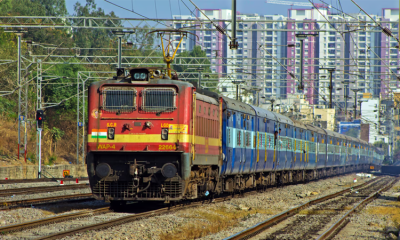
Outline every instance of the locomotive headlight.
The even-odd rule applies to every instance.
[[[114,140],[115,134],[115,128],[108,128],[107,133],[107,138],[111,140]]]
[[[163,128],[161,131],[161,139],[164,140],[168,140],[168,128]]]

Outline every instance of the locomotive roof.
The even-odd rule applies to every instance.
[[[189,82],[182,81],[178,80],[165,79],[155,78],[156,79],[151,79],[148,81],[127,82],[126,79],[109,79],[101,81],[94,82],[89,85],[99,87],[104,84],[122,84],[120,85],[139,84],[143,85],[152,84],[170,84],[178,86],[178,88],[193,87],[193,85]]]
[[[254,109],[248,104],[235,100],[232,99],[221,95],[221,97],[226,103],[228,108],[231,109],[242,112],[255,115],[256,114]]]

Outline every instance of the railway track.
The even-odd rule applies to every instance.
[[[22,223],[16,224],[0,227],[0,233],[6,234],[5,233],[20,231],[45,225],[53,223],[67,221],[69,220],[87,216],[92,216],[100,214],[104,214],[112,211],[109,207],[106,207],[102,208],[97,208],[99,209],[81,211],[69,214],[65,214],[52,217],[45,218]]]
[[[85,194],[80,194],[64,195],[51,197],[39,198],[29,199],[10,201],[0,201],[0,209],[8,209],[20,207],[24,207],[34,205],[44,204],[55,203],[62,203],[76,201],[85,201],[94,200],[92,193],[83,193]]]
[[[120,225],[126,223],[140,220],[152,217],[157,216],[174,213],[179,210],[196,207],[209,203],[215,203],[224,201],[229,200],[233,198],[233,196],[229,196],[227,197],[223,197],[205,201],[198,201],[193,203],[189,205],[185,204],[181,204],[171,207],[167,207],[135,214],[114,219],[94,224],[84,226],[68,230],[63,232],[59,232],[49,235],[37,238],[36,240],[44,240],[59,239],[65,237],[70,236],[74,234],[79,233],[96,230],[108,228],[113,226]]]
[[[62,180],[65,182],[74,181],[76,181],[76,178],[41,178],[39,179],[14,179],[4,180],[0,180],[0,184],[5,184],[24,183],[33,183],[50,182],[56,182]],[[77,178],[81,181],[83,181],[88,180],[87,176],[86,178]]]
[[[147,218],[161,215],[170,214],[182,209],[197,207],[211,202],[216,203],[226,201],[238,196],[248,195],[252,195],[257,193],[257,191],[251,191],[244,194],[232,196],[233,195],[212,199],[214,200],[198,201],[194,202],[189,205],[181,204],[171,207],[158,209],[149,211],[127,216],[122,217],[111,220],[106,221],[99,223],[88,225],[73,229],[68,230],[63,232],[59,232],[49,235],[38,238],[39,239],[44,239],[48,240],[53,239],[58,239],[70,236],[74,234],[90,231],[103,229],[122,224],[129,222],[138,221]],[[359,185],[363,186],[374,180]],[[350,188],[343,191],[350,191]]]
[[[267,240],[278,239],[315,239],[319,234],[320,230],[325,228],[332,220],[344,212],[350,206],[354,205],[358,202],[357,206],[361,205],[365,199],[369,199],[385,189],[390,188],[398,179],[388,181],[389,177],[382,177],[359,185],[355,187],[346,189],[333,194],[327,195],[311,201],[297,207],[290,209],[240,232],[225,239],[227,240],[250,239],[258,234],[257,239],[263,239]],[[332,226],[329,234],[332,234],[337,228]],[[282,224],[274,228],[268,229],[279,223]],[[344,220],[339,223],[337,220],[338,227],[342,224]]]
[[[77,233],[108,228],[117,225],[140,220],[151,217],[161,215],[170,214],[183,209],[197,207],[211,202],[216,203],[226,201],[238,196],[258,194],[257,190],[238,195],[231,195],[210,200],[201,200],[188,204],[179,204],[175,206],[142,212],[102,222],[68,230],[63,232],[59,232],[38,238],[39,239],[58,239],[72,235]],[[80,211],[80,212],[37,220],[13,225],[1,227],[0,232],[5,233],[10,232],[14,232],[49,224],[51,223],[67,221],[67,220],[92,215],[96,215],[110,212],[111,211],[108,207],[94,210]],[[361,184],[355,188],[363,186],[373,181],[373,180],[368,181],[368,182]],[[348,192],[350,189],[346,189],[340,192]]]
[[[330,239],[340,232],[341,229],[346,226],[346,225],[349,221],[349,219],[350,215],[357,211],[361,209],[365,206],[370,202],[376,198],[379,197],[380,193],[386,191],[392,187],[396,182],[399,179],[397,179],[386,186],[380,189],[354,206],[354,207],[347,212],[338,220],[330,227],[322,233],[322,234],[318,236],[317,240],[321,240]]]
[[[80,189],[89,188],[89,184],[70,184],[72,185],[56,186],[35,187],[23,188],[18,188],[6,189],[0,190],[0,197],[4,197],[12,195],[18,195],[31,194],[47,192],[62,191],[67,190]]]

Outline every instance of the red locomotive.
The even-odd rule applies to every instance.
[[[118,77],[112,80],[93,83],[89,88],[89,111],[87,156],[88,172],[93,193],[98,199],[114,202],[132,200],[178,200],[182,198],[188,185],[186,180],[190,179],[194,148],[197,154],[207,153],[214,156],[202,160],[210,162],[217,162],[219,151],[219,133],[218,108],[215,100],[206,96],[199,96],[200,100],[196,101],[195,88],[189,83],[170,79],[166,73],[156,68],[135,68],[130,70],[130,77]],[[196,137],[193,133],[194,124],[205,127]],[[200,113],[195,113],[193,106],[197,104],[202,106]],[[191,144],[193,138],[199,138],[195,147]]]

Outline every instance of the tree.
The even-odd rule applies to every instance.
[[[207,57],[206,54],[206,52],[202,50],[200,46],[195,46],[192,51],[184,51],[179,54],[178,53],[178,57],[189,57],[189,59],[181,60],[185,63],[187,63],[192,60],[190,59],[192,58]],[[178,72],[198,72],[194,69],[187,69],[192,67],[190,67],[176,64],[172,67]],[[205,69],[201,72],[210,73],[212,73],[211,72],[209,65],[199,65],[201,66],[195,66],[197,67]],[[208,60],[204,63],[206,64],[210,64],[210,61]]]
[[[101,29],[74,29],[74,39],[76,47],[85,48],[97,48],[112,47],[112,39],[116,37],[111,30]],[[86,0],[85,6],[81,5],[78,1],[74,6],[74,16],[81,17],[108,17],[117,18],[113,11],[106,15],[103,9],[97,7],[94,0]],[[93,50],[84,50],[80,53],[83,55],[89,55],[93,53]],[[120,21],[114,21],[115,25],[120,25]],[[112,23],[107,23],[106,26],[114,25]],[[79,19],[75,21],[80,21]]]
[[[32,0],[33,3],[36,3],[42,6],[45,10],[45,16],[65,16],[68,14],[65,2],[65,0]]]
[[[356,138],[359,138],[360,136],[360,130],[355,128],[352,128],[350,129],[346,132],[343,134],[349,136]]]
[[[203,68],[202,72],[202,76],[205,76],[205,73],[209,73],[208,75],[213,79],[218,78],[218,74],[210,74],[211,72],[209,65],[202,65],[193,67],[180,65],[178,64],[173,64],[173,69],[177,71],[178,72],[199,72],[195,69],[198,68]],[[198,58],[203,57],[201,58],[207,57],[206,52],[202,50],[200,46],[195,46],[193,50],[191,51],[185,51],[178,54],[178,57],[187,57],[187,59],[182,59],[182,63],[188,63],[190,62],[192,58]],[[208,90],[218,93],[218,82],[213,82],[211,83],[207,83]],[[189,80],[192,84],[197,85],[197,80]],[[210,64],[210,60],[206,60],[204,64]],[[183,74],[182,78],[188,77],[188,74]],[[207,80],[203,78],[204,81],[208,81]]]

